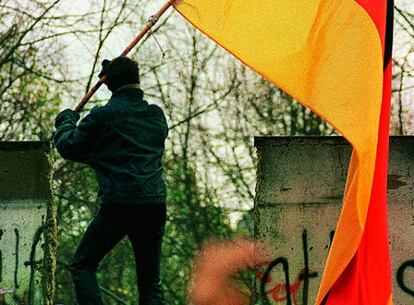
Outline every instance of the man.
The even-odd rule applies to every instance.
[[[160,256],[162,239],[166,217],[166,192],[161,161],[164,150],[164,143],[168,133],[168,126],[162,110],[158,106],[149,104],[143,98],[143,92],[139,86],[139,72],[137,63],[126,57],[118,57],[111,61],[105,60],[102,64],[103,68],[100,77],[106,75],[105,83],[113,95],[105,106],[93,108],[89,114],[78,124],[79,114],[69,109],[63,111],[56,117],[54,140],[57,149],[63,158],[88,164],[95,170],[99,186],[98,197],[101,203],[101,208],[87,229],[70,264],[71,273],[74,281],[77,298],[80,305],[102,305],[96,277],[96,273],[99,263],[110,250],[126,235],[131,242],[135,258],[140,305],[164,305],[160,285]]]

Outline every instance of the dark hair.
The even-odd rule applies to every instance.
[[[114,59],[110,61],[104,61],[102,64],[104,69],[104,73],[107,77],[107,82],[108,87],[112,92],[123,86],[129,84],[139,84],[139,68],[137,62],[125,56],[121,56]]]

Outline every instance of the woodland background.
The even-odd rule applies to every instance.
[[[334,130],[319,118],[274,86],[251,71],[189,25],[175,11],[169,11],[152,30],[163,51],[153,37],[148,37],[130,55],[140,62],[141,85],[149,102],[158,104],[164,109],[170,128],[164,162],[168,193],[169,216],[164,239],[162,266],[163,289],[169,304],[186,305],[185,288],[193,256],[206,239],[221,239],[239,235],[253,236],[252,210],[255,192],[256,167],[257,159],[253,142],[253,136],[335,135]],[[67,107],[73,108],[88,89],[96,81],[102,59],[116,57],[163,2],[159,0],[149,1],[103,0],[86,1],[74,0],[0,0],[0,141],[50,140],[57,112]],[[68,305],[75,304],[73,286],[66,267],[86,227],[99,208],[96,199],[97,184],[93,173],[88,167],[64,160],[55,154],[53,190],[58,207],[59,246],[58,251],[58,281],[56,302]],[[409,0],[397,0],[395,4],[395,27],[391,135],[409,135],[414,133],[414,7]],[[132,250],[126,238],[102,262],[98,275],[106,304],[132,304],[136,302],[135,272]],[[102,89],[86,108],[105,103],[110,97],[109,91]],[[249,288],[248,277],[240,277],[244,281]]]

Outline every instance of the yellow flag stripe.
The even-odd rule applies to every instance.
[[[263,0],[257,1],[235,0],[184,0],[175,7],[184,17],[196,27],[258,73],[279,87],[330,123],[351,143],[354,149],[351,161],[344,198],[343,208],[325,270],[317,300],[318,305],[352,258],[359,245],[365,223],[370,197],[375,164],[382,91],[382,50],[379,35],[374,24],[363,8],[352,0]]]

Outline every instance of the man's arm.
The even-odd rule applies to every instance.
[[[55,124],[56,130],[54,134],[54,142],[57,149],[63,158],[83,163],[87,163],[90,156],[94,149],[99,132],[101,129],[103,121],[98,111],[95,107],[77,126],[77,122],[79,119],[79,114],[69,109],[64,110],[57,116]]]

